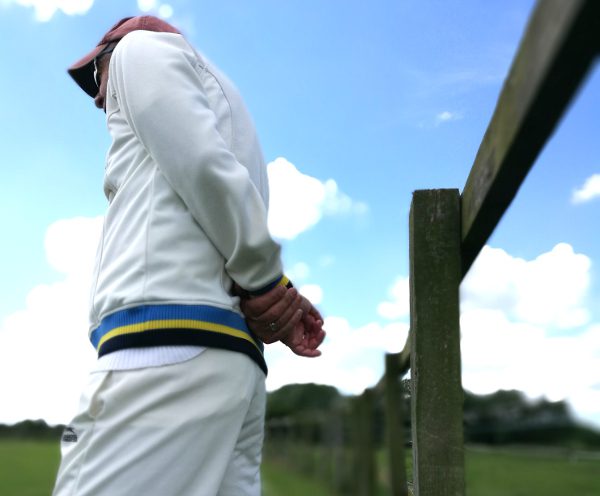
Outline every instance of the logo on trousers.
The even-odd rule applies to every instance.
[[[74,443],[78,441],[78,437],[73,427],[67,426],[64,430],[62,436],[62,442],[68,443],[72,442]]]

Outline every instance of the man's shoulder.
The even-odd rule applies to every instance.
[[[175,51],[192,51],[190,46],[181,34],[174,33],[156,32],[141,30],[136,30],[127,34],[121,39],[116,48],[114,55],[117,57],[129,57],[150,56],[154,58],[171,53]]]

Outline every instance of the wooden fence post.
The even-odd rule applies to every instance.
[[[462,418],[463,392],[461,382],[460,334],[459,325],[459,286],[461,279],[461,260],[460,197],[457,189],[417,190],[413,195],[410,217],[410,239],[411,361],[411,393],[414,492],[418,496],[461,496],[465,494],[464,473],[464,455]]]
[[[347,439],[345,439],[345,429],[346,417],[340,410],[337,414],[330,415],[328,420],[324,426],[328,429],[330,452],[330,459],[329,463],[330,469],[330,481],[334,494],[341,494],[343,490],[347,485],[347,478],[346,474],[348,473],[347,462],[345,455],[347,448]]]
[[[371,496],[375,494],[375,449],[373,437],[373,419],[374,395],[372,390],[366,389],[363,394],[355,399],[355,465],[356,487],[356,494],[360,496]]]
[[[403,422],[405,417],[402,400],[401,387],[399,382],[400,378],[400,354],[386,354],[385,361],[385,397],[386,427],[389,468],[389,477],[392,496],[408,496],[404,445],[406,440]]]

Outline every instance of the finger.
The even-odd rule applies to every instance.
[[[307,332],[312,335],[316,334],[323,329],[323,322],[314,318],[314,316],[310,314],[306,314],[303,319],[303,323],[306,328]]]
[[[313,307],[312,303],[305,297],[302,295],[300,295],[302,299],[301,307],[302,309],[305,313],[306,314],[310,313],[312,311]]]
[[[294,325],[302,319],[302,313],[299,309],[297,316],[294,316],[290,326],[285,326],[282,328],[275,331],[268,325],[261,321],[255,320],[246,320],[246,323],[249,329],[265,344],[270,344],[286,338],[290,330]]]
[[[316,334],[312,335],[306,334],[303,344],[306,348],[310,349],[315,350],[322,344],[326,336],[326,332],[321,330]]]
[[[286,341],[291,340],[290,333],[294,331],[294,329],[301,321],[303,314],[302,310],[297,310],[295,314],[290,318],[285,326],[276,332],[273,332],[269,327],[258,321],[249,321],[248,325],[252,332],[256,335],[266,344],[270,344],[279,341]]]
[[[311,308],[309,312],[316,320],[320,320],[322,323],[324,320],[318,309],[311,304]]]
[[[303,345],[296,345],[298,346],[290,347],[290,348],[296,355],[304,357],[311,358],[317,357],[321,355],[321,351],[320,350],[312,349]]]
[[[316,321],[309,315],[302,320],[306,330],[306,334],[307,344],[309,348],[315,349],[319,347],[325,338],[326,334],[325,330],[322,327],[322,321]]]
[[[255,336],[257,336],[262,342],[266,344],[270,344],[276,341],[276,340],[272,331],[267,329],[264,325],[256,321],[251,320],[247,320],[246,322],[249,328]]]
[[[295,337],[300,339],[288,340],[286,343],[295,354],[305,357],[316,357],[321,356],[321,351],[317,349],[322,342],[325,336],[325,332],[322,330],[319,331],[318,336],[312,338],[307,334],[303,332],[304,330],[302,324],[296,329],[300,329],[302,332]]]
[[[309,347],[313,349],[317,349],[323,342],[326,336],[326,331],[322,330],[315,336],[313,336],[309,338]]]
[[[266,315],[272,311],[274,315],[283,309],[283,313],[281,313],[271,322],[274,322],[276,329],[280,330],[284,328],[290,329],[297,324],[296,320],[290,324],[291,320],[296,317],[297,312],[300,311],[302,316],[304,316],[304,311],[302,307],[302,296],[296,292],[296,296],[290,303],[288,298],[278,307],[272,307],[270,311],[262,316],[261,317],[261,322],[272,317]],[[293,296],[293,292],[288,292],[289,297]]]
[[[263,323],[263,324],[268,325],[273,322],[279,323],[279,322],[287,311],[287,318],[282,321],[279,325],[284,325],[286,322],[296,310],[300,309],[301,303],[301,298],[295,288],[287,289],[280,299],[261,314],[255,318]]]
[[[286,294],[287,290],[284,286],[276,286],[276,287],[264,294],[254,297],[248,299],[244,298],[240,301],[242,311],[246,317],[250,319],[257,318],[264,313],[275,304],[280,301],[282,297]]]
[[[280,330],[273,334],[273,338],[276,340],[286,341],[289,340],[297,340],[298,331],[296,328],[301,321],[303,316],[303,312],[301,309],[297,309],[287,321]],[[304,334],[303,328],[300,332],[300,335]]]

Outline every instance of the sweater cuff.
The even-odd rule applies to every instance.
[[[270,283],[262,288],[256,290],[248,291],[249,296],[259,296],[266,293],[271,290],[277,286],[284,286],[289,289],[293,286],[292,282],[284,275]]]

